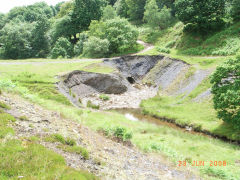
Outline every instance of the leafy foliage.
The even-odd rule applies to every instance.
[[[110,42],[110,46],[109,49],[111,53],[116,52],[121,52],[131,47],[136,43],[138,36],[138,32],[126,19],[116,18],[115,19],[109,20],[105,22],[99,22],[93,21],[89,27],[90,31],[90,35],[95,36],[96,36],[102,39],[106,39]]]
[[[66,38],[62,37],[58,39],[54,47],[51,52],[51,57],[55,59],[59,57],[65,57],[63,58],[71,57],[73,54],[73,49],[72,45]]]
[[[15,59],[19,59],[30,58],[32,55],[32,49],[31,45],[32,35],[33,25],[29,23],[23,22],[19,22],[21,21],[17,19],[16,21],[13,21],[5,25],[3,29],[1,30],[0,35],[1,33],[0,40],[1,44],[2,42],[2,55],[4,58]]]
[[[232,0],[231,12],[230,10],[231,14],[231,15],[234,20],[235,21],[236,21],[240,20],[240,0]]]
[[[77,56],[81,55],[83,53],[83,49],[84,43],[88,40],[88,36],[87,33],[83,32],[84,33],[80,33],[78,42],[76,44],[74,47],[74,54]]]
[[[125,1],[127,5],[128,9],[127,13],[130,19],[130,20],[137,21],[141,21],[143,19],[144,13],[144,9],[146,2],[146,0],[125,0]]]
[[[159,28],[163,29],[167,28],[170,25],[172,21],[172,17],[170,9],[167,9],[167,8],[165,5],[160,11],[156,2],[156,0],[149,0],[146,5],[145,8],[144,16],[144,20],[152,27],[161,27]]]
[[[101,0],[75,0],[74,8],[71,17],[72,23],[74,27],[74,34],[87,30],[92,20],[98,20],[101,18],[102,12],[102,8],[105,4],[105,1]]]
[[[126,3],[126,0],[117,0],[117,1],[114,6],[116,9],[117,14],[121,17],[127,18],[128,16],[128,12],[127,14],[128,10],[128,7]]]
[[[218,113],[218,117],[222,119],[226,122],[233,124],[235,127],[240,128],[240,74],[240,56],[236,56],[238,57],[234,59],[231,59],[226,62],[221,66],[217,67],[217,68],[215,72],[212,76],[211,84],[212,82],[212,85],[213,83],[212,92],[214,96],[213,100],[214,102],[214,106]]]
[[[109,45],[110,45],[108,40],[107,39],[103,39],[103,40],[97,37],[92,36],[94,37],[90,37],[87,42],[84,43],[83,52],[84,55],[88,57],[91,57],[98,58],[106,56],[109,51]]]
[[[176,2],[176,12],[177,16],[183,23],[188,25],[187,28],[188,29],[192,30],[197,29],[195,30],[200,30],[200,32],[207,32],[210,30],[215,30],[222,26],[223,24],[223,19],[225,11],[225,1],[223,0],[206,0],[202,1],[196,0],[179,0],[177,1]]]
[[[115,10],[112,6],[109,5],[105,7],[103,11],[102,20],[105,21],[111,19],[115,19],[113,18],[117,17],[117,14]]]

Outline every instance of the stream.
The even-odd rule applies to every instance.
[[[125,108],[121,109],[115,109],[111,110],[114,111],[124,115],[128,120],[137,122],[137,121],[150,123],[159,126],[166,126],[174,129],[179,130],[183,132],[186,132],[197,135],[208,136],[209,138],[209,136],[205,134],[200,132],[196,132],[194,131],[190,128],[182,128],[173,123],[170,123],[163,120],[160,119],[162,118],[156,118],[152,116],[148,115],[144,115],[142,112],[141,108],[134,109],[132,108]]]

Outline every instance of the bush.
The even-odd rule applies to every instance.
[[[116,137],[122,141],[127,141],[131,139],[132,139],[133,136],[131,132],[128,132],[126,128],[122,127],[117,127],[115,128],[104,128],[106,129],[100,128],[98,130],[99,132],[104,133],[105,136],[110,137]]]
[[[95,37],[90,37],[87,42],[84,43],[83,51],[83,55],[87,57],[98,58],[99,58],[103,57],[107,55],[109,51],[109,45],[110,45],[108,40],[107,39],[103,39],[103,40],[99,38]]]
[[[0,102],[0,108],[2,108],[10,110],[11,109],[10,106],[9,106],[6,104],[2,102]]]
[[[66,145],[71,146],[75,146],[76,145],[76,141],[75,140],[70,138],[66,138],[65,143]]]
[[[55,59],[60,57],[67,58],[72,57],[73,53],[73,48],[70,42],[65,38],[62,37],[58,39],[50,54],[51,58]]]
[[[226,62],[222,65],[218,67],[212,76],[211,83],[213,84],[212,91],[213,95],[214,107],[217,111],[218,113],[218,117],[224,121],[233,125],[237,128],[240,128],[240,74],[240,56],[238,56],[234,59],[231,59]]]
[[[99,109],[101,107],[98,105],[94,104],[89,100],[87,103],[87,107],[90,108],[95,109]]]
[[[107,20],[116,18],[117,16],[116,10],[110,5],[106,6],[103,10],[102,20],[105,21]]]
[[[163,53],[169,54],[171,52],[170,49],[162,47],[156,47],[157,51]]]
[[[83,48],[84,44],[88,39],[88,35],[84,32],[79,35],[79,40],[74,47],[74,55],[77,56],[81,55],[83,52]]]
[[[100,99],[104,101],[107,101],[111,99],[107,96],[108,95],[103,94],[99,96]]]
[[[118,127],[114,129],[114,133],[113,134],[114,136],[119,138],[124,141],[130,140],[132,137],[132,133],[127,132],[126,128]]]
[[[92,22],[89,28],[90,32],[89,32],[91,36],[95,36],[100,38],[102,39],[106,39],[108,40],[110,44],[109,49],[110,53],[116,53],[123,52],[128,49],[135,45],[138,37],[138,32],[126,19],[122,19],[118,17],[117,18],[105,21],[105,22],[99,21],[101,22],[96,21],[92,21]]]

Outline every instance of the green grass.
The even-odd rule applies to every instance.
[[[22,176],[25,180],[40,179],[72,179],[91,180],[98,179],[87,172],[74,170],[74,169],[67,167],[64,158],[54,152],[47,149],[41,145],[34,143],[37,141],[36,138],[31,138],[28,140],[17,140],[13,138],[6,138],[9,136],[14,134],[14,130],[8,126],[15,121],[14,117],[8,114],[4,113],[0,113],[0,155],[1,159],[0,164],[0,179],[2,180],[17,179]]]
[[[204,160],[208,162],[212,160],[222,161],[225,160],[230,164],[226,167],[219,168],[214,166],[214,170],[210,171],[206,167],[202,169],[200,167],[200,172],[206,179],[210,179],[214,175],[219,174],[218,179],[233,177],[232,179],[239,179],[240,172],[239,167],[235,162],[240,156],[240,150],[238,146],[229,144],[218,140],[207,137],[194,134],[190,134],[167,126],[159,126],[142,122],[134,122],[125,118],[125,116],[114,112],[92,112],[86,109],[79,109],[62,102],[61,98],[44,98],[49,95],[40,94],[38,91],[33,91],[26,85],[23,83],[32,84],[36,79],[39,81],[52,83],[49,91],[54,92],[54,84],[57,80],[54,78],[58,75],[77,69],[81,70],[94,63],[97,63],[93,60],[88,62],[84,62],[71,64],[59,64],[37,65],[38,69],[33,65],[1,65],[0,68],[1,75],[0,88],[11,93],[17,93],[21,95],[25,98],[48,109],[59,112],[65,117],[80,122],[96,131],[100,128],[105,129],[116,129],[116,127],[125,128],[127,132],[132,132],[133,136],[130,141],[143,151],[160,153],[165,155],[175,163],[180,160],[189,159],[196,160]],[[214,121],[205,121],[201,128],[209,126],[222,124],[216,117],[216,114],[211,105],[210,101],[209,104],[189,104],[185,110],[183,106],[174,112],[179,112],[182,117],[184,117],[183,111],[191,114],[193,117],[188,116],[189,119],[193,119],[195,124],[199,123],[199,115],[201,115],[201,119],[206,117]],[[194,97],[209,87],[209,83],[205,83],[190,94]],[[35,75],[30,77],[22,76],[19,80],[16,76],[23,74],[25,71]],[[230,129],[220,125],[218,131],[228,131]],[[174,98],[173,100],[166,99],[166,107],[175,108],[168,105],[168,102],[174,102]],[[97,68],[93,71],[103,71]],[[41,83],[37,83],[36,86],[41,86]],[[70,149],[75,146],[69,146]],[[196,110],[197,114],[193,114]],[[208,65],[203,67],[209,67]],[[197,112],[198,109],[200,113]]]
[[[89,100],[87,103],[87,106],[88,108],[97,109],[97,110],[100,109],[100,106],[93,103]]]
[[[140,44],[136,44],[131,47],[131,48],[119,53],[115,53],[110,56],[111,57],[117,57],[122,56],[128,54],[132,54],[137,53],[144,49],[144,46]]]
[[[99,97],[101,100],[106,101],[110,100],[110,97],[104,94],[101,94]]]
[[[55,143],[53,142],[58,142],[64,144],[62,145],[74,146],[76,145],[76,141],[74,139],[70,138],[69,137],[65,138],[60,134],[53,134],[44,138],[45,141]]]
[[[160,46],[164,48],[170,48],[176,50],[178,55],[192,55],[194,56],[199,55],[204,56],[209,55],[214,56],[218,56],[235,55],[240,48],[240,40],[239,36],[240,28],[240,23],[237,23],[220,31],[213,34],[210,33],[205,37],[192,33],[187,33],[183,31],[184,26],[181,22],[177,22],[176,24],[169,28],[165,30],[157,31],[143,26],[141,32],[140,38],[145,41],[151,43],[155,44],[156,46]]]
[[[12,108],[6,104],[2,102],[0,102],[0,108],[6,109],[10,110]]]
[[[90,159],[89,158],[89,152],[87,151],[88,150],[80,146],[77,146],[73,145],[75,146],[60,145],[57,147],[59,148],[66,152],[74,153],[79,154],[86,160]]]

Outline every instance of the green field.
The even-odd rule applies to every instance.
[[[166,155],[169,159],[177,164],[178,160],[196,161],[200,160],[208,162],[213,161],[228,161],[228,167],[212,167],[206,166],[199,169],[203,177],[215,179],[239,179],[240,171],[236,161],[240,156],[240,150],[239,146],[229,144],[212,138],[180,131],[170,127],[164,126],[157,126],[152,124],[141,122],[133,122],[127,119],[121,114],[113,112],[96,112],[91,110],[85,109],[80,110],[72,106],[64,96],[58,93],[55,86],[56,76],[74,70],[88,70],[93,72],[108,73],[114,70],[107,67],[103,67],[96,64],[101,60],[91,60],[87,61],[65,64],[38,64],[8,65],[1,65],[0,68],[1,73],[0,88],[4,91],[18,94],[33,102],[39,104],[48,109],[57,111],[62,113],[65,117],[70,118],[84,124],[92,129],[96,131],[100,129],[109,129],[119,127],[123,127],[133,134],[132,142],[138,146],[141,150],[148,152],[155,152]],[[211,102],[194,106],[191,104],[184,104],[178,109],[169,109],[165,112],[167,116],[179,114],[179,122],[190,122],[190,117],[195,113],[194,117],[198,117],[192,122],[202,124],[202,128],[218,126],[222,122],[216,119],[215,112],[210,110],[209,106]],[[147,105],[152,103],[159,108],[166,107],[172,100],[167,98],[163,98],[164,101],[158,101],[158,97],[142,103]],[[195,111],[191,115],[188,108],[194,108],[199,110],[199,114]],[[161,103],[166,103],[165,105]]]

